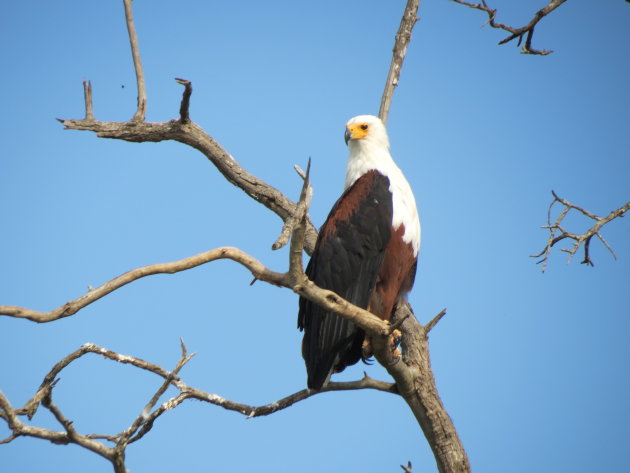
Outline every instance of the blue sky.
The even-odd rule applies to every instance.
[[[533,47],[556,50],[548,57],[523,56],[515,45],[496,46],[504,34],[483,26],[485,15],[443,0],[423,2],[388,123],[393,155],[413,186],[421,215],[423,237],[416,283],[410,300],[419,319],[425,323],[445,306],[449,313],[431,333],[432,362],[440,394],[458,430],[475,471],[527,473],[622,471],[626,466],[630,392],[629,227],[625,219],[611,223],[603,233],[618,255],[616,262],[598,242],[592,243],[593,269],[555,250],[545,275],[528,255],[542,250],[550,190],[602,216],[628,201],[630,185],[629,4],[620,0],[594,8],[583,2],[567,2],[537,27]],[[269,250],[281,228],[281,220],[225,181],[201,154],[178,143],[135,144],[99,139],[86,132],[66,131],[53,119],[83,116],[82,79],[93,81],[95,116],[101,120],[128,120],[135,110],[135,84],[121,2],[13,2],[5,7],[0,35],[4,48],[0,93],[3,150],[0,157],[0,303],[48,311],[131,268],[174,260],[223,245],[238,246],[279,272],[287,268],[287,250]],[[251,172],[295,199],[301,185],[291,167],[312,157],[314,194],[311,216],[319,226],[342,189],[346,155],[342,126],[353,115],[377,112],[395,34],[405,2],[175,2],[135,0],[134,8],[147,84],[149,121],[176,119],[182,89],[173,79],[181,76],[193,82],[191,117]],[[247,404],[262,405],[304,388],[306,379],[296,327],[297,295],[260,283],[250,287],[251,275],[235,263],[219,262],[184,273],[137,281],[68,319],[43,325],[0,317],[0,388],[17,407],[28,400],[52,365],[87,341],[172,368],[178,360],[180,336],[196,355],[181,376],[191,385]],[[127,466],[132,472],[161,471],[396,471],[410,459],[416,471],[436,471],[432,453],[406,405],[396,396],[370,391],[322,394],[267,418],[251,419],[192,401],[161,417],[150,434],[128,449]],[[81,433],[114,433],[125,430],[162,382],[154,376],[92,356],[83,358],[63,372],[53,397]],[[40,440],[20,439],[0,447],[0,469],[12,473],[39,471],[111,472],[109,463],[76,446],[56,446]],[[546,2],[494,1],[500,20],[520,27]],[[336,379],[358,379],[365,369],[373,378],[388,379],[380,366],[350,368]],[[40,410],[32,423],[59,429],[49,414]],[[567,222],[576,232],[586,229],[586,221],[576,217]]]

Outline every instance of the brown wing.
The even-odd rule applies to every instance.
[[[388,178],[375,171],[370,171],[357,180],[337,201],[321,229],[315,249],[305,272],[316,285],[333,291],[359,307],[367,308],[377,282],[391,233],[392,211],[392,200]],[[320,389],[333,371],[338,372],[360,360],[364,333],[349,321],[320,307],[301,297],[299,303],[298,327],[304,330],[302,349],[308,375],[308,388]]]

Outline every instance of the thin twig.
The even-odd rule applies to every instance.
[[[299,281],[307,279],[303,269],[303,256],[304,242],[308,211],[312,196],[312,188],[310,184],[310,175],[311,159],[309,158],[306,171],[304,177],[298,204],[296,207],[296,214],[294,218],[295,223],[292,229],[292,234],[291,243],[289,251],[289,264],[288,275],[290,284],[297,284]]]
[[[600,239],[600,240],[602,243],[608,250],[616,261],[617,257],[616,254],[612,248],[604,238],[599,231],[594,234]]]
[[[288,242],[290,237],[297,225],[301,223],[307,216],[308,208],[310,205],[310,201],[312,198],[312,188],[310,184],[308,173],[310,172],[311,159],[309,156],[307,167],[307,172],[305,173],[299,166],[295,165],[294,168],[303,181],[303,185],[301,191],[299,200],[293,215],[286,219],[284,223],[279,236],[272,246],[272,250],[277,250],[285,246]]]
[[[154,394],[151,399],[146,405],[142,411],[134,421],[130,427],[122,433],[116,447],[119,450],[124,450],[129,442],[129,440],[138,430],[142,426],[147,422],[153,408],[159,399],[166,391],[173,381],[176,379],[179,372],[193,357],[194,353],[189,356],[187,354],[187,350],[182,339],[181,344],[182,354],[175,368],[167,375],[159,389]]]
[[[429,323],[424,326],[424,330],[427,335],[444,316],[446,313],[446,308],[442,309]]]
[[[9,443],[14,440],[18,436],[14,433],[3,439],[0,439],[0,444],[5,444]]]
[[[179,395],[164,402],[156,409],[147,416],[141,427],[135,435],[129,439],[128,443],[130,444],[139,440],[151,430],[156,420],[164,413],[175,408],[185,400],[191,398],[185,393],[180,393]]]
[[[94,120],[93,109],[92,90],[91,81],[85,81],[84,79],[83,83],[84,91],[85,113],[85,120]]]
[[[123,0],[127,28],[129,37],[137,84],[137,109],[132,119],[135,122],[143,122],[145,118],[147,97],[146,96],[145,82],[139,48],[137,35],[134,23],[131,2],[132,4],[132,0]]]
[[[36,393],[24,406],[24,407],[16,411],[20,415],[26,414],[29,420],[31,420],[37,411],[40,404],[45,398],[49,396],[52,389],[57,383],[60,379],[54,379],[54,375],[48,382],[42,384]]]
[[[378,115],[384,124],[386,124],[395,88],[398,84],[402,67],[405,57],[408,45],[411,39],[411,33],[415,24],[418,20],[417,16],[420,0],[408,0],[400,22],[399,28],[395,37],[395,42],[392,53],[392,58],[382,97]]]
[[[405,321],[405,320],[413,314],[409,313],[408,313],[396,320],[390,325],[389,334],[390,335],[394,333],[394,331],[399,330],[399,329]]]
[[[184,79],[176,78],[174,80],[185,87],[183,94],[182,99],[180,106],[180,120],[182,123],[186,123],[190,122],[189,109],[190,103],[190,99],[192,92],[192,85],[190,81]]]
[[[58,422],[62,425],[66,432],[70,441],[98,454],[107,459],[111,459],[111,449],[105,446],[96,440],[90,439],[78,433],[74,427],[72,422],[65,417],[61,411],[52,401],[52,393],[49,391],[49,395],[43,400],[42,405],[50,411]]]

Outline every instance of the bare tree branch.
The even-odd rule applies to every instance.
[[[137,109],[132,119],[135,122],[140,122],[144,121],[146,112],[146,105],[147,99],[146,94],[144,77],[137,36],[133,19],[132,7],[131,4],[132,0],[123,0],[126,22],[130,43],[134,67],[136,75],[137,89]]]
[[[281,192],[248,172],[217,142],[202,129],[192,121],[175,120],[160,123],[142,122],[103,122],[93,119],[89,120],[83,119],[75,120],[59,119],[67,129],[92,131],[102,138],[119,139],[132,142],[157,142],[169,140],[181,142],[198,150],[208,158],[230,183],[241,189],[248,195],[275,213],[284,221],[293,216],[296,211],[296,204],[284,196]],[[317,235],[317,231],[308,219],[305,240],[305,250],[310,254],[313,250]]]
[[[473,3],[462,0],[451,0],[456,3],[485,12],[488,16],[488,24],[493,28],[505,30],[511,34],[497,44],[501,45],[518,38],[518,45],[520,46],[524,35],[527,34],[525,42],[521,49],[522,54],[543,55],[547,55],[553,52],[552,50],[537,50],[532,48],[531,45],[534,29],[538,22],[565,2],[567,0],[550,0],[549,4],[537,11],[531,21],[523,27],[515,28],[495,21],[497,11],[487,6],[486,1],[482,0],[481,3]]]
[[[40,323],[53,321],[73,315],[85,307],[112,292],[138,279],[157,274],[172,274],[190,269],[220,259],[231,259],[244,265],[259,279],[263,280],[275,285],[283,285],[283,275],[269,270],[260,262],[237,248],[227,247],[222,247],[195,255],[175,262],[154,264],[138,268],[127,272],[88,292],[82,296],[61,306],[49,312],[41,312],[15,306],[0,306],[0,315],[6,315],[19,318],[23,318]]]
[[[560,250],[569,254],[567,262],[568,264],[581,246],[584,245],[584,258],[581,263],[586,265],[595,266],[590,256],[590,244],[593,237],[596,235],[616,260],[616,256],[613,250],[600,233],[601,228],[614,219],[623,217],[626,212],[630,209],[630,202],[611,212],[606,217],[600,217],[560,197],[552,190],[553,199],[548,210],[547,225],[540,227],[549,230],[549,237],[545,248],[540,252],[530,256],[534,258],[543,258],[536,262],[538,264],[542,263],[542,273],[546,270],[550,253],[553,246],[567,238],[574,241],[574,243],[571,248],[565,248]],[[565,229],[562,224],[563,220],[571,210],[575,210],[581,213],[588,218],[597,222],[584,233],[578,234],[572,233]],[[564,206],[564,207],[552,224],[551,220],[551,213],[553,206],[557,202]]]
[[[169,372],[159,366],[131,356],[119,354],[93,344],[86,344],[57,363],[44,379],[41,385],[46,387],[45,394],[41,400],[43,406],[49,410],[65,430],[62,432],[26,425],[19,420],[19,416],[28,415],[29,408],[14,409],[4,394],[0,390],[0,418],[4,420],[11,432],[7,438],[0,440],[0,444],[9,443],[20,436],[26,436],[44,439],[59,444],[76,444],[96,453],[112,463],[115,473],[125,473],[125,452],[128,445],[140,439],[150,430],[157,419],[167,411],[173,409],[187,399],[194,399],[234,411],[249,417],[256,417],[269,415],[322,392],[367,389],[373,389],[396,394],[396,388],[394,384],[372,379],[365,375],[363,379],[353,382],[331,383],[321,391],[315,391],[304,389],[270,404],[256,407],[232,401],[223,397],[188,386],[179,376],[179,372],[195,354],[188,355],[186,346],[181,342],[182,354],[174,370]],[[75,429],[72,421],[67,418],[52,400],[52,388],[57,382],[50,382],[66,367],[87,353],[93,353],[114,361],[131,364],[136,367],[156,374],[165,380],[129,428],[116,435],[82,434]],[[152,409],[170,385],[181,391],[179,395],[164,402],[156,410]],[[104,440],[114,443],[114,447],[109,447],[98,440]],[[40,397],[41,387],[32,399]]]
[[[251,271],[255,278],[277,286],[286,287],[316,303],[347,318],[363,329],[375,334],[385,336],[390,332],[388,323],[367,311],[350,303],[331,291],[319,288],[307,278],[302,271],[296,281],[295,272],[291,267],[287,273],[278,273],[268,269],[261,262],[239,249],[232,247],[223,247],[207,251],[175,262],[154,264],[138,268],[127,272],[90,291],[77,299],[49,312],[41,312],[17,306],[0,306],[0,315],[22,318],[41,323],[49,322],[73,315],[83,308],[117,289],[138,279],[155,274],[171,274],[187,270],[214,261],[222,259],[229,259],[239,263]]]
[[[417,13],[419,6],[420,0],[408,0],[395,38],[395,43],[393,49],[392,59],[381,101],[379,112],[379,117],[385,125],[388,117],[394,91],[398,84],[403,62],[406,54],[408,44],[411,40],[411,33],[413,28],[418,20]]]

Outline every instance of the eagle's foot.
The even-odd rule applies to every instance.
[[[402,358],[402,354],[398,347],[401,341],[402,337],[402,332],[396,328],[389,336],[388,343],[391,355],[391,360],[390,366],[395,365]]]
[[[402,338],[402,334],[400,330],[394,329],[387,339],[387,345],[390,351],[391,357],[390,356],[391,361],[388,365],[393,366],[402,358],[402,354],[398,347]],[[372,344],[371,338],[366,336],[362,344],[361,350],[362,350],[362,360],[367,363],[367,360],[374,356],[374,352]]]

